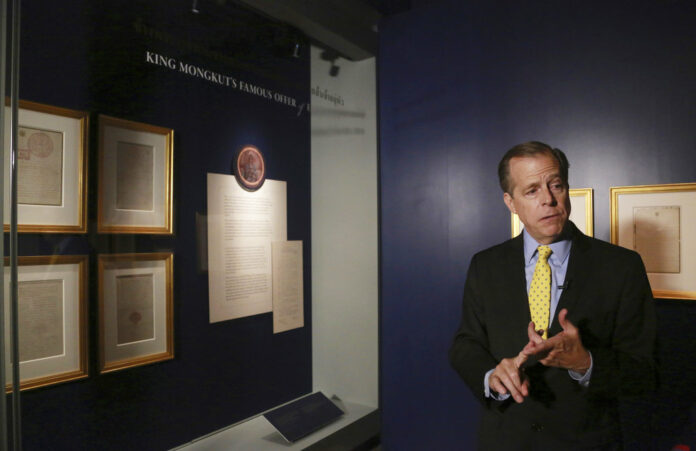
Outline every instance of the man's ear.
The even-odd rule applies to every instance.
[[[510,211],[511,213],[516,214],[517,212],[515,208],[512,196],[509,193],[505,192],[503,196],[503,199],[506,205]]]

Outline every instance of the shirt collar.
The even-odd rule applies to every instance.
[[[562,265],[568,257],[569,255],[571,244],[571,240],[565,239],[550,244],[549,246],[552,250],[552,253],[549,259],[551,263],[557,266]],[[522,234],[523,232],[524,252],[525,264],[529,264],[535,256],[537,249],[540,245],[524,228]]]

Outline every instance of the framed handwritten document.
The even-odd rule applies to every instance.
[[[569,194],[571,205],[571,211],[569,219],[576,225],[581,232],[588,236],[593,236],[593,188],[582,188],[580,189],[569,189]],[[524,227],[517,214],[511,213],[511,227],[512,237],[519,235]]]
[[[166,128],[99,115],[99,158],[98,215],[98,233],[173,234],[172,216],[173,194],[173,130]]]
[[[87,256],[33,256],[18,258],[18,312],[20,389],[25,390],[80,379],[88,377],[87,328]],[[6,258],[4,273],[5,281],[5,307],[6,315],[5,334],[6,378],[10,382],[12,371],[12,359],[9,344],[10,269]],[[12,386],[9,382],[5,391],[12,391]]]
[[[611,242],[638,252],[644,262],[655,298],[680,299],[696,300],[696,280],[693,276],[696,272],[696,192],[696,183],[684,183],[680,184],[648,185],[611,188]]]
[[[100,374],[128,368],[172,359],[174,355],[173,340],[173,255],[170,251],[165,253],[101,254],[98,259],[99,297],[99,308]]]
[[[20,101],[18,113],[17,170],[17,201],[18,231],[32,233],[85,233],[87,229],[86,221],[87,173],[87,155],[88,113],[27,101]],[[4,194],[5,205],[10,205],[10,133],[5,133],[4,159],[5,183]],[[5,129],[10,130],[11,110],[6,105],[5,120]],[[10,211],[7,207],[4,214],[4,230],[9,231]]]

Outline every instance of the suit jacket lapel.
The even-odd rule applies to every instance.
[[[506,264],[508,267],[503,270],[500,274],[510,274],[512,278],[510,286],[512,290],[507,301],[510,305],[509,310],[513,318],[518,318],[524,324],[523,331],[526,338],[526,328],[528,323],[531,319],[527,293],[527,288],[524,265],[523,235],[521,234],[511,240]]]
[[[569,221],[570,232],[572,235],[571,247],[565,281],[566,287],[562,293],[549,330],[549,336],[554,335],[562,330],[558,321],[558,314],[564,308],[571,312],[579,300],[582,293],[580,288],[586,284],[590,274],[589,267],[589,256],[590,240]]]

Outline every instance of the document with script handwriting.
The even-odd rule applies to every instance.
[[[116,209],[150,211],[154,210],[154,147],[149,145],[142,145],[118,141],[116,148],[117,149],[116,162]]]
[[[138,274],[136,275],[124,275],[116,277],[117,329],[117,345],[155,339],[154,316],[154,274]]]
[[[289,241],[272,243],[273,267],[273,323],[274,333],[282,332],[304,326],[303,299],[303,276],[302,241]]]
[[[63,280],[37,280],[35,281],[22,281],[18,283],[19,317],[19,348],[20,362],[24,362],[64,354],[63,329],[64,325],[63,310]]]
[[[648,207],[634,207],[634,236],[635,250],[640,254],[649,273],[680,273],[680,206],[650,206]]]
[[[18,172],[17,184],[18,204],[61,206],[62,202],[63,158],[63,133],[26,127],[19,127],[18,136],[17,168]]]
[[[209,173],[207,179],[209,299],[210,323],[269,312],[272,310],[272,273],[271,242],[287,240],[286,195],[286,182],[268,179],[258,191],[249,192],[242,189],[233,176]]]

